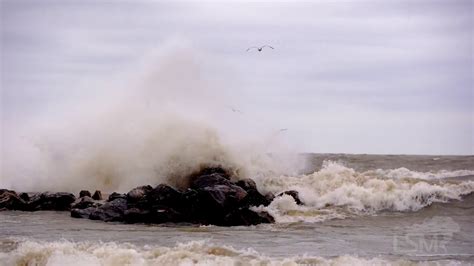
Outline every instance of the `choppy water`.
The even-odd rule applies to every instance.
[[[263,208],[276,216],[277,224],[246,227],[236,227],[156,225],[129,225],[70,218],[68,213],[54,212],[41,212],[29,213],[8,211],[0,213],[0,264],[9,265],[47,264],[52,265],[103,265],[198,264],[276,264],[333,264],[337,265],[370,264],[474,264],[474,156],[414,156],[392,155],[310,155],[311,165],[306,175],[294,176],[264,176],[255,178],[260,190],[276,192],[289,189],[297,189],[307,206],[297,206],[290,197],[277,198],[269,207]]]

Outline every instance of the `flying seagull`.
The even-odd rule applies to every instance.
[[[273,135],[275,137],[276,137],[281,134],[286,133],[284,132],[288,131],[288,128],[281,128],[277,130],[272,131],[274,132]]]
[[[260,47],[255,46],[249,47],[247,50],[247,52],[251,50],[252,49],[257,49],[258,52],[260,52],[264,49],[262,48],[268,47],[272,49],[275,49],[271,46],[267,45],[264,45]]]
[[[229,109],[233,111],[231,112],[235,112],[238,113],[243,114],[242,111],[239,110],[231,106],[228,106]]]

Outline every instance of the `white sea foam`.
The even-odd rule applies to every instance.
[[[285,258],[276,258],[261,254],[252,249],[240,250],[230,247],[213,245],[204,241],[194,241],[177,245],[173,247],[151,246],[140,247],[129,244],[118,244],[113,242],[103,243],[79,242],[71,242],[65,241],[53,242],[22,241],[14,250],[6,252],[0,252],[0,265],[119,265],[299,265],[303,264],[308,265],[395,265],[428,264],[424,262],[416,263],[404,260],[392,260],[381,258],[363,258],[349,255],[332,258],[325,258],[305,255]],[[449,260],[441,264],[450,264]]]
[[[204,166],[220,166],[230,169],[240,176],[248,177],[261,174],[290,174],[300,162],[285,146],[280,144],[272,131],[255,130],[256,118],[234,113],[228,106],[244,102],[241,94],[203,74],[212,64],[209,57],[203,56],[197,50],[182,44],[182,40],[166,44],[147,56],[142,65],[136,66],[137,72],[106,85],[100,84],[93,99],[74,99],[70,106],[49,107],[43,112],[34,113],[30,121],[3,123],[0,187],[24,191],[64,190],[74,192],[83,189],[126,192],[136,186],[147,184],[155,185],[164,182],[180,186],[183,177]],[[224,68],[212,69],[208,73],[221,73]]]
[[[253,208],[254,210],[267,211],[274,216],[277,222],[294,222],[301,221],[310,222],[343,217],[348,214],[355,214],[374,213],[386,210],[391,211],[417,211],[436,202],[447,202],[451,200],[461,200],[461,196],[474,192],[474,182],[469,180],[451,180],[432,182],[407,176],[406,178],[397,177],[393,178],[388,170],[389,175],[381,175],[381,172],[359,172],[335,162],[325,162],[321,170],[308,175],[269,177],[261,177],[257,179],[258,187],[264,192],[278,193],[288,190],[295,190],[299,192],[301,200],[306,204],[303,206],[297,205],[290,196],[277,197],[269,206]]]
[[[432,172],[423,172],[413,171],[406,168],[399,168],[395,169],[389,169],[387,170],[379,169],[371,171],[367,171],[365,174],[369,175],[372,174],[384,178],[400,179],[407,178],[413,178],[418,179],[431,180],[447,178],[469,176],[474,176],[474,170],[455,170],[453,171],[443,170]]]
[[[332,209],[316,208],[312,206],[304,205],[297,205],[293,198],[288,195],[283,195],[274,199],[269,206],[265,207],[261,206],[255,207],[251,207],[251,210],[258,212],[263,211],[267,212],[274,217],[276,223],[290,223],[305,222],[310,223],[321,222],[326,220],[335,219],[341,219],[346,217],[346,214],[337,210]]]

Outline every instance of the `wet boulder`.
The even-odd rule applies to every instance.
[[[144,186],[137,187],[128,192],[126,196],[127,196],[127,201],[130,202],[137,202],[144,198],[146,195],[148,193],[154,189],[150,186],[148,185]]]
[[[162,206],[162,207],[151,209],[145,209],[133,208],[127,209],[124,213],[124,221],[127,223],[142,223],[153,224],[172,223],[176,223],[184,221],[182,214],[169,207]]]
[[[90,215],[98,209],[95,207],[89,207],[84,209],[75,208],[71,210],[71,217],[76,218],[86,218],[86,219],[90,218]]]
[[[126,209],[127,211],[127,200],[123,198],[118,198],[114,200],[113,201],[107,202],[102,205],[94,210],[89,216],[89,218],[93,220],[112,221],[123,221],[123,216]]]
[[[30,201],[30,195],[28,193],[24,192],[23,192],[19,194],[19,197],[25,201],[26,202]]]
[[[192,182],[191,184],[191,188],[194,189],[198,189],[202,188],[215,186],[218,185],[231,186],[236,185],[232,182],[231,182],[229,178],[223,175],[216,173],[212,173],[214,174],[208,174],[196,177]]]
[[[224,185],[216,185],[214,186],[206,187],[195,190],[189,190],[185,195],[186,200],[191,208],[187,214],[190,215],[189,221],[191,222],[203,224],[214,224],[219,225],[224,223],[224,217],[235,209],[239,207],[240,202],[244,199],[247,194],[243,189],[235,185],[228,186]]]
[[[241,187],[242,188],[246,191],[251,190],[257,190],[257,187],[255,181],[251,179],[243,179],[236,182],[236,185]]]
[[[152,223],[158,224],[167,223],[176,223],[184,221],[183,216],[182,214],[171,208],[163,206],[164,207],[152,209],[150,212],[150,218],[149,222]]]
[[[211,187],[207,187],[197,190],[203,195],[208,194],[215,204],[223,208],[235,206],[240,202],[247,196],[247,192],[240,187],[235,185],[216,185]]]
[[[81,190],[79,194],[80,199],[81,198],[86,196],[91,197],[91,193],[87,190]]]
[[[97,200],[101,200],[103,199],[102,194],[100,190],[96,190],[92,196],[92,199]]]
[[[131,202],[127,196],[128,209],[124,213],[124,221],[128,223],[157,223],[180,222],[184,220],[184,216],[180,213],[186,209],[186,205],[183,200],[183,194],[179,191],[165,184],[161,184],[150,190],[148,186],[144,189],[140,186],[140,190],[145,191],[144,195],[139,197],[132,201]]]
[[[256,182],[251,179],[243,179],[236,182],[236,185],[244,189],[247,193],[247,195],[244,201],[243,205],[247,207],[252,206],[258,206],[262,205],[266,206],[270,204],[270,202],[274,199],[265,196],[260,193],[257,189]]]
[[[120,198],[126,199],[127,198],[126,194],[116,193],[118,192],[112,192],[114,193],[110,194],[107,200],[108,202],[109,200],[109,202],[114,200]]]
[[[124,211],[124,216],[123,218],[124,222],[129,223],[146,223],[150,221],[150,212],[151,211],[138,208],[131,208]]]
[[[47,192],[39,193],[32,196],[30,200],[27,204],[27,210],[31,211],[46,210],[52,210],[61,211],[70,210],[72,203],[77,199],[72,193],[62,192],[53,193]]]
[[[0,189],[0,211],[1,209],[12,210],[21,210],[25,209],[26,205],[26,203],[15,191],[11,190],[4,189]]]
[[[202,203],[198,191],[193,189],[189,188],[183,192],[181,197],[182,207],[178,209],[183,215],[186,222],[195,223],[201,223],[200,221],[204,219],[205,214],[201,210]]]
[[[46,192],[42,193],[38,193],[30,195],[27,193],[22,193],[18,196],[15,191],[1,189],[0,192],[0,208],[8,209],[13,210],[36,211],[43,210],[51,210],[62,211],[69,210],[72,203],[76,200],[75,196],[71,193],[63,192],[54,193]]]
[[[206,167],[199,170],[199,171],[190,175],[188,179],[192,181],[193,181],[198,177],[215,174],[219,175],[225,178],[230,180],[230,173],[221,167]]]
[[[184,209],[183,195],[181,192],[169,186],[164,184],[160,184],[147,194],[145,198],[147,203],[148,203],[150,208],[154,208],[156,206],[165,206],[177,209]]]
[[[253,206],[257,206],[257,207],[262,205],[264,206],[268,206],[271,202],[274,199],[268,195],[272,195],[273,194],[266,195],[262,195],[258,190],[254,189],[250,189],[246,191],[247,195],[243,201],[242,205],[248,207]]]
[[[261,212],[255,212],[247,208],[240,208],[228,214],[225,218],[223,225],[229,226],[233,226],[246,225],[244,226],[255,225],[265,223],[274,223],[275,221],[273,217],[268,213],[263,211]]]
[[[85,197],[81,200],[77,201],[71,213],[72,217],[109,221],[119,221],[129,223],[151,223],[155,224],[170,223],[183,223],[210,224],[227,226],[234,225],[249,225],[274,222],[273,217],[264,212],[255,212],[249,209],[250,206],[268,205],[272,199],[258,192],[255,181],[249,179],[245,179],[233,182],[227,172],[220,168],[207,168],[188,177],[188,186],[185,191],[176,189],[168,185],[162,184],[155,187],[147,186],[136,187],[126,194],[112,193],[109,197],[107,202],[100,206],[94,204],[90,197]]]
[[[72,204],[71,209],[85,209],[89,207],[91,207],[95,205],[95,201],[92,198],[88,196],[85,196],[78,199]]]
[[[277,197],[284,195],[288,195],[292,197],[293,197],[293,198],[298,205],[304,205],[304,203],[300,200],[299,193],[298,191],[294,190],[288,190],[290,191],[285,191],[277,195]]]
[[[270,192],[264,195],[267,201],[270,203],[274,200],[275,196],[273,193]]]

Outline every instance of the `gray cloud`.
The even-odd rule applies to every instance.
[[[92,84],[119,76],[137,64],[152,51],[171,38],[180,38],[221,64],[216,67],[202,67],[207,78],[219,80],[219,75],[233,78],[225,86],[238,90],[246,97],[240,105],[272,126],[292,127],[287,136],[288,140],[306,151],[323,152],[410,153],[473,153],[473,100],[472,1],[340,1],[260,3],[238,2],[229,3],[169,2],[136,2],[32,1],[1,1],[2,95],[3,120],[10,120],[14,117],[34,117],[36,113],[75,97],[90,97],[86,90],[101,90]],[[278,48],[270,53],[252,54],[244,52],[247,46],[268,42]],[[348,144],[340,139],[347,134],[360,136],[356,143]],[[381,135],[380,139],[372,138],[372,134]],[[408,128],[413,128],[409,133],[401,133]]]

